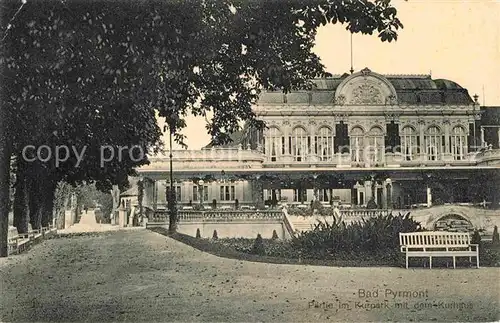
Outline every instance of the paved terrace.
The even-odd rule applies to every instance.
[[[500,273],[498,268],[464,269],[432,269],[368,268],[340,268],[256,263],[225,259],[201,252],[171,239],[146,230],[104,232],[97,236],[54,239],[45,241],[22,255],[0,259],[0,321],[239,321],[388,321],[436,321],[495,321],[499,319],[499,289],[491,282],[496,282]],[[392,298],[392,294],[384,296],[386,289],[392,291],[427,292],[427,298]],[[369,291],[379,290],[379,297],[367,299],[358,297],[359,288]],[[364,309],[361,304],[381,304],[387,304],[389,308]],[[437,304],[429,309],[414,309],[421,302]],[[396,301],[408,302],[408,309],[396,308]],[[459,310],[456,306],[461,302],[472,308]],[[308,307],[313,300],[319,304],[324,308]]]

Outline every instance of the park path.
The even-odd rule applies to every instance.
[[[145,228],[143,227],[120,227],[117,225],[97,223],[94,210],[91,209],[81,215],[79,222],[74,224],[68,228],[58,230],[58,233],[63,234],[79,233],[98,232],[112,231],[121,230],[140,230]]]
[[[499,317],[499,268],[463,269],[448,269],[346,268],[267,264],[220,258],[197,250],[173,240],[147,230],[104,232],[96,235],[45,240],[24,254],[0,260],[0,321],[85,321],[92,322],[115,321],[220,321],[240,322],[267,321],[287,322],[348,321],[497,321]],[[392,299],[384,295],[386,289],[396,291],[427,291],[427,297],[422,299]],[[359,297],[359,289],[370,291],[379,290],[378,297],[367,299]],[[381,302],[389,307],[368,309],[360,307],[364,304],[380,304]],[[422,301],[436,306],[426,309],[415,308]],[[407,301],[408,308],[396,308],[396,300],[403,304]],[[322,308],[309,307],[313,300],[318,304],[324,303]],[[470,309],[458,309],[460,302],[464,302]]]

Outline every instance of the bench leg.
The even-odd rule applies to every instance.
[[[479,268],[479,255],[477,252],[476,260],[477,268]]]
[[[456,256],[453,256],[453,266],[455,270],[456,268]]]
[[[406,255],[406,269],[408,269],[409,262],[409,258],[407,253]]]
[[[429,266],[431,270],[432,268],[432,256],[429,256]]]

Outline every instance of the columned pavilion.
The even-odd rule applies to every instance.
[[[280,203],[306,205],[315,199],[327,205],[335,203],[346,208],[366,208],[370,200],[379,208],[399,208],[424,207],[446,203],[484,203],[498,207],[499,195],[495,188],[499,186],[500,149],[495,145],[488,144],[485,140],[500,142],[494,135],[500,127],[498,120],[482,119],[483,115],[490,115],[495,108],[481,109],[477,97],[471,98],[468,91],[453,81],[432,79],[430,75],[381,75],[366,68],[359,72],[312,80],[312,89],[284,94],[280,92],[264,92],[253,108],[258,117],[266,123],[267,129],[260,131],[247,127],[233,137],[235,142],[226,146],[208,146],[200,150],[177,150],[173,152],[173,169],[177,202],[183,207],[189,208],[197,204],[210,205],[214,203],[219,207],[233,207],[236,203],[240,206],[272,207]],[[165,208],[170,167],[168,156],[150,157],[151,163],[138,170],[145,180],[145,204],[153,208]]]

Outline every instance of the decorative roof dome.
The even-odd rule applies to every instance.
[[[366,77],[369,75],[376,75],[380,80],[385,80],[385,84],[390,88],[399,103],[414,105],[429,104],[438,105],[447,104],[460,105],[464,104],[466,105],[474,103],[467,90],[455,82],[445,79],[432,79],[431,75],[381,75],[371,72],[367,67],[361,71],[352,75],[333,75],[327,78],[317,78],[312,80],[314,85],[312,93],[308,94],[307,91],[293,91],[285,95],[281,92],[277,91],[273,92],[263,92],[260,96],[258,102],[262,104],[331,104],[335,102],[334,95],[340,85],[355,77]]]
[[[434,80],[434,82],[438,88],[443,90],[447,90],[464,89],[460,85],[453,81],[445,79],[436,79],[438,80]]]

